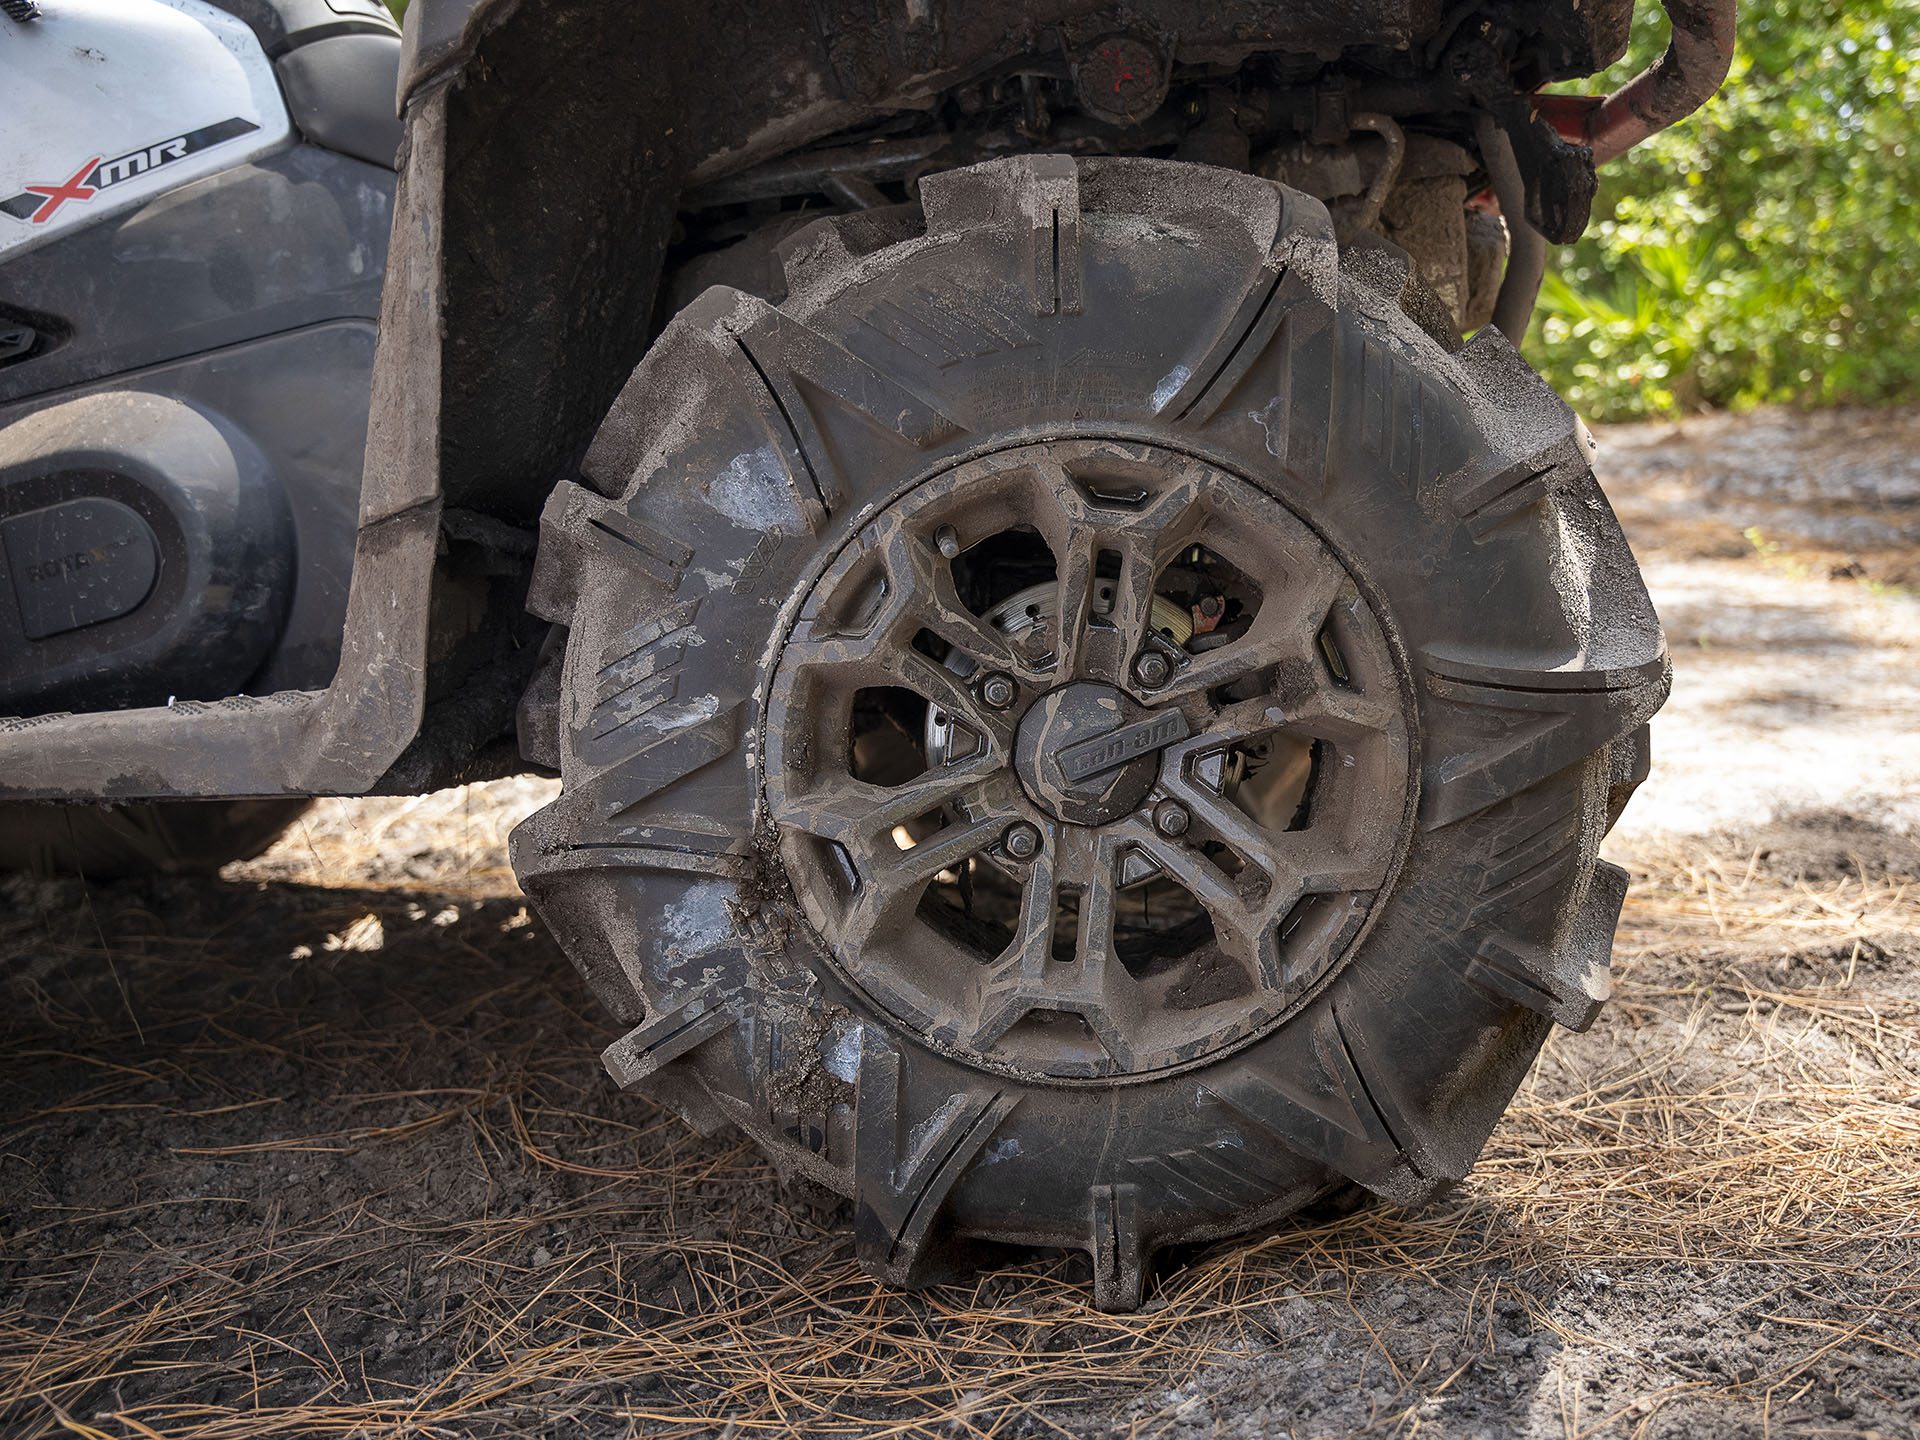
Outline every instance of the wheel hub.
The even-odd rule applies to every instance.
[[[1142,807],[1159,774],[1161,754],[1167,746],[1190,735],[1186,716],[1177,708],[1149,711],[1114,686],[1094,681],[1077,681],[1047,692],[1023,714],[1015,733],[1014,767],[1028,795],[1050,818],[1077,825],[1097,827]]]
[[[1338,560],[1297,517],[1245,480],[1155,446],[1092,440],[1018,446],[922,482],[875,516],[815,581],[784,641],[769,694],[762,759],[767,802],[788,876],[831,964],[874,1004],[932,1044],[987,1068],[1073,1079],[1145,1074],[1198,1060],[1249,1037],[1307,997],[1353,943],[1387,882],[1407,829],[1410,785],[1402,678],[1383,630]]]

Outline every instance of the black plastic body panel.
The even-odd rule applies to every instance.
[[[401,48],[399,37],[372,33],[332,35],[291,50],[275,63],[292,121],[309,142],[388,169],[394,165],[401,139],[396,97]]]
[[[32,314],[57,340],[0,369],[0,447],[27,417],[72,416],[63,444],[84,450],[99,407],[152,400],[220,431],[244,463],[230,466],[278,517],[278,539],[255,553],[218,529],[168,519],[199,480],[181,450],[179,474],[143,465],[137,452],[112,457],[93,489],[79,481],[48,497],[28,485],[0,484],[0,511],[12,515],[90,494],[131,507],[158,533],[159,572],[151,598],[126,614],[105,614],[121,599],[112,588],[61,603],[103,607],[93,624],[34,639],[13,615],[4,629],[27,648],[9,661],[0,712],[37,713],[51,704],[83,712],[230,695],[319,690],[336,672],[351,584],[377,327],[396,180],[392,170],[309,144],[295,146],[161,195],[143,209],[85,228],[0,266],[0,309]],[[174,646],[142,638],[185,622],[162,613],[180,602],[195,566],[218,568],[227,552],[252,555],[241,567],[272,583],[272,597],[256,597],[222,642]],[[109,526],[115,515],[70,511],[31,533],[55,537],[86,523]],[[371,35],[339,38],[371,41],[395,56],[397,40]]]
[[[0,408],[0,430],[52,400],[112,391],[134,391],[184,402],[244,435],[266,460],[286,506],[297,563],[290,577],[278,643],[260,666],[240,673],[236,687],[250,693],[322,688],[333,678],[350,582],[376,331],[371,320],[344,319],[267,336],[127,374],[30,403]],[[189,686],[168,693],[197,694]]]
[[[277,639],[292,583],[293,549],[285,499],[266,458],[238,426],[180,401],[114,388],[46,407],[0,432],[0,510],[8,584],[0,587],[0,701],[11,714],[38,714],[55,709],[167,704],[173,698],[204,699],[233,694],[258,667]]]
[[[374,319],[378,314],[392,212],[393,172],[310,145],[297,146],[169,192],[141,209],[74,232],[0,266],[0,304],[52,316],[67,330],[63,343],[0,369],[0,406],[268,334],[342,318]]]
[[[397,34],[399,30],[383,0],[209,0],[213,4],[242,20],[254,33],[269,56],[276,59],[290,49],[333,35],[359,33]]]

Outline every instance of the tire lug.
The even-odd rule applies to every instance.
[[[1018,696],[1018,688],[1012,677],[1002,672],[995,672],[987,675],[979,683],[978,690],[982,703],[992,710],[1001,711],[1008,709]]]
[[[955,559],[962,550],[956,530],[950,525],[940,525],[934,535],[935,544],[942,556],[950,560]]]
[[[1148,689],[1156,689],[1165,684],[1171,674],[1171,663],[1166,656],[1156,651],[1149,650],[1137,655],[1133,665],[1133,675],[1137,683]]]
[[[1177,800],[1164,799],[1155,806],[1152,815],[1154,827],[1160,835],[1170,838],[1177,838],[1187,833],[1191,822],[1190,811]]]
[[[1042,837],[1036,827],[1026,822],[1015,822],[1004,832],[1003,845],[1008,855],[1015,860],[1029,860],[1039,853]]]

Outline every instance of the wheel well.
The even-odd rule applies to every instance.
[[[511,7],[483,0],[460,44],[407,83],[444,88],[446,180],[441,205],[438,451],[441,495],[449,513],[529,533],[556,482],[577,472],[596,426],[673,311],[714,279],[776,295],[771,243],[809,219],[863,212],[876,249],[914,213],[921,176],[1011,154],[1152,155],[1258,172],[1325,198],[1345,241],[1380,235],[1409,252],[1407,293],[1432,289],[1421,313],[1433,334],[1483,323],[1504,262],[1504,232],[1472,221],[1466,201],[1485,186],[1474,122],[1490,112],[1514,134],[1529,203],[1566,234],[1582,227],[1593,174],[1585,153],[1531,118],[1524,95],[1546,81],[1590,72],[1619,53],[1632,0],[1540,6],[1501,0],[1449,10],[1416,0],[1349,0],[1279,14],[1254,0],[1161,0],[1148,22],[1116,3],[910,7],[905,19],[847,0]],[[441,606],[431,621],[426,718],[419,739],[382,788],[412,788],[472,773],[477,727],[508,723],[501,696],[527,683],[539,637],[529,633],[518,584],[490,584],[486,604]],[[482,544],[485,573],[526,576],[513,548]],[[431,373],[403,357],[387,357],[406,374]],[[443,552],[435,590],[447,590]]]
[[[1162,2],[1147,26],[1118,5],[911,6],[904,21],[871,5],[736,0],[725,4],[483,6],[459,55],[436,53],[434,83],[458,77],[448,99],[442,481],[448,504],[530,524],[553,480],[576,463],[597,423],[663,321],[662,278],[787,210],[819,215],[912,198],[919,174],[1024,150],[1173,155],[1244,168],[1293,139],[1334,153],[1378,139],[1355,116],[1399,117],[1452,150],[1424,162],[1480,187],[1470,111],[1488,101],[1452,73],[1463,45],[1495,46],[1507,101],[1543,82],[1592,72],[1622,49],[1632,3],[1445,6],[1402,0],[1356,0],[1277,13],[1254,0]],[[1271,173],[1310,190],[1327,157],[1315,154]],[[1544,152],[1532,162],[1543,184],[1549,164],[1579,167],[1577,155]],[[456,0],[417,0],[433,14],[462,9]],[[1466,11],[1484,14],[1489,29],[1461,24]],[[1144,82],[1127,65],[1157,66]]]

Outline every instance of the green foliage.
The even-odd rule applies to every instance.
[[[1595,419],[1624,418],[1711,406],[1876,402],[1920,395],[1920,104],[1920,0],[1870,0],[1841,7],[1821,0],[1741,0],[1739,49],[1726,87],[1700,113],[1606,168],[1589,235],[1561,252],[1545,283],[1529,346],[1529,355],[1576,407]],[[1610,89],[1664,49],[1667,27],[1658,6],[1642,0],[1630,56],[1606,76],[1576,89]]]

